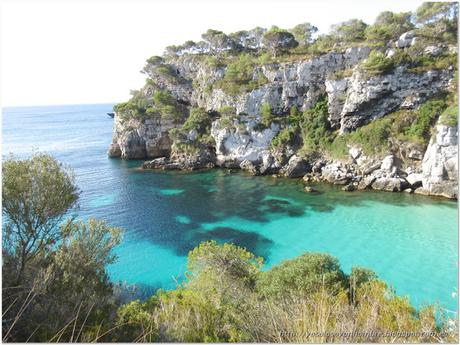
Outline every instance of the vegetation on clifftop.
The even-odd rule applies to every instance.
[[[424,73],[431,70],[457,69],[457,54],[454,48],[457,43],[457,26],[458,8],[457,3],[424,3],[414,12],[395,13],[388,11],[380,13],[373,24],[369,25],[358,19],[352,19],[332,26],[329,33],[317,36],[317,28],[309,23],[302,23],[290,29],[272,27],[268,30],[260,27],[227,34],[221,31],[210,29],[202,35],[202,40],[198,42],[188,41],[178,46],[169,46],[162,57],[154,56],[147,60],[143,71],[148,77],[147,85],[143,89],[134,92],[130,101],[116,105],[115,109],[122,118],[142,118],[154,116],[171,119],[186,130],[190,130],[193,126],[204,127],[196,124],[197,118],[187,119],[192,109],[198,106],[175,98],[170,91],[169,84],[191,85],[195,92],[201,92],[208,97],[216,90],[236,99],[244,94],[261,88],[268,83],[278,64],[309,59],[332,52],[344,52],[347,48],[366,46],[372,48],[369,57],[358,65],[358,69],[369,78],[393,72],[396,67],[403,66],[411,73]],[[454,97],[450,96],[437,105],[429,103],[414,111],[398,110],[361,128],[356,132],[339,137],[330,127],[327,118],[327,100],[322,99],[310,109],[294,116],[285,109],[277,109],[268,103],[260,107],[261,128],[266,128],[274,121],[285,124],[273,142],[273,146],[277,147],[302,138],[303,153],[308,154],[317,151],[328,153],[334,156],[343,156],[347,149],[345,144],[359,144],[369,153],[380,152],[387,148],[389,139],[407,140],[425,145],[431,128],[445,108],[450,109],[441,116],[442,123],[456,124]],[[188,80],[184,79],[178,66],[192,58],[215,72],[217,76]],[[415,38],[411,44],[403,49],[395,48],[396,42],[403,33],[411,32]],[[352,76],[353,68],[332,72],[328,79],[340,79]],[[221,116],[220,126],[233,125],[233,120],[239,117],[235,111],[231,117]],[[426,47],[443,47],[441,52],[425,53]],[[205,109],[219,117],[221,113],[216,109]],[[171,132],[175,138],[180,138],[181,130]],[[208,133],[199,135],[207,138],[205,142],[211,142]],[[209,128],[208,120],[212,117],[201,116]],[[432,104],[436,108],[428,109]],[[415,120],[415,124],[407,123]]]

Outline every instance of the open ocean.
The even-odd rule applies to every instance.
[[[11,152],[20,157],[28,157],[34,150],[47,151],[75,170],[78,185],[82,192],[78,214],[83,220],[92,217],[102,219],[125,230],[123,243],[116,249],[119,261],[109,267],[111,279],[138,285],[146,289],[173,288],[185,271],[187,252],[202,241],[212,239],[222,242],[234,242],[265,258],[267,268],[285,259],[292,258],[306,251],[328,252],[338,258],[344,270],[349,273],[353,265],[365,266],[372,269],[401,295],[409,295],[412,303],[418,306],[428,303],[438,302],[449,310],[457,310],[458,260],[457,202],[404,193],[366,192],[342,192],[337,186],[316,185],[324,193],[317,195],[305,193],[301,181],[282,178],[254,177],[241,173],[228,174],[226,170],[216,169],[194,173],[135,171],[141,162],[107,158],[107,149],[111,141],[113,120],[105,114],[112,110],[112,104],[82,105],[3,108],[2,149],[4,157]]]

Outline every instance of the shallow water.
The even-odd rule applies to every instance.
[[[79,213],[81,218],[98,217],[125,229],[124,241],[116,250],[119,257],[118,262],[109,268],[112,279],[142,286],[149,289],[174,287],[184,274],[187,252],[202,241],[212,239],[222,242],[234,242],[265,258],[266,268],[307,251],[327,252],[337,257],[346,273],[355,265],[369,267],[396,289],[397,293],[409,296],[414,304],[421,305],[438,301],[451,310],[457,310],[457,299],[451,296],[457,292],[458,257],[457,202],[404,193],[366,192],[345,193],[334,186],[318,184],[321,194],[304,193],[300,181],[281,178],[247,176],[244,172],[230,174],[225,170],[216,169],[194,173],[140,171],[136,169],[142,162],[107,158],[106,151],[111,140],[113,119],[104,114],[111,110],[111,105],[62,106],[5,109],[3,119],[3,155],[12,152],[20,156],[28,156],[33,148],[49,152],[75,169],[78,184],[82,191]]]

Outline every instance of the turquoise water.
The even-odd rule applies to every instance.
[[[216,169],[194,173],[138,171],[139,161],[125,161],[107,158],[106,151],[110,142],[113,120],[104,114],[111,109],[111,105],[86,105],[6,109],[3,118],[3,154],[13,152],[21,156],[29,155],[33,147],[49,152],[75,169],[78,184],[82,191],[79,213],[81,218],[97,217],[125,229],[124,241],[116,250],[119,258],[117,263],[109,267],[112,280],[136,284],[150,291],[159,287],[172,288],[184,275],[187,252],[202,241],[212,239],[222,242],[234,242],[265,258],[267,268],[287,258],[292,258],[306,251],[328,252],[337,257],[346,273],[355,265],[370,267],[392,286],[398,294],[409,295],[415,305],[437,302],[452,310],[457,310],[457,298],[452,295],[457,292],[458,258],[457,202],[402,193],[366,192],[347,193],[333,186],[320,184],[316,186],[322,194],[303,193],[302,182],[282,178],[256,177]]]

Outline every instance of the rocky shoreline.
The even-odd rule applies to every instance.
[[[438,125],[436,135],[432,138],[424,156],[419,152],[410,152],[408,161],[404,161],[396,155],[386,155],[383,159],[366,157],[359,148],[350,148],[348,161],[331,160],[320,158],[313,161],[308,161],[301,157],[294,154],[287,161],[285,165],[280,164],[271,153],[265,153],[260,161],[255,162],[247,159],[240,161],[218,161],[212,149],[203,150],[193,157],[185,155],[181,157],[160,157],[143,163],[142,169],[194,170],[218,167],[244,170],[254,175],[273,175],[291,178],[302,178],[307,185],[307,192],[315,191],[308,188],[308,184],[314,182],[323,182],[344,186],[342,190],[349,191],[370,189],[375,190],[394,192],[403,192],[445,197],[451,199],[457,199],[458,195],[457,186],[457,128]]]

